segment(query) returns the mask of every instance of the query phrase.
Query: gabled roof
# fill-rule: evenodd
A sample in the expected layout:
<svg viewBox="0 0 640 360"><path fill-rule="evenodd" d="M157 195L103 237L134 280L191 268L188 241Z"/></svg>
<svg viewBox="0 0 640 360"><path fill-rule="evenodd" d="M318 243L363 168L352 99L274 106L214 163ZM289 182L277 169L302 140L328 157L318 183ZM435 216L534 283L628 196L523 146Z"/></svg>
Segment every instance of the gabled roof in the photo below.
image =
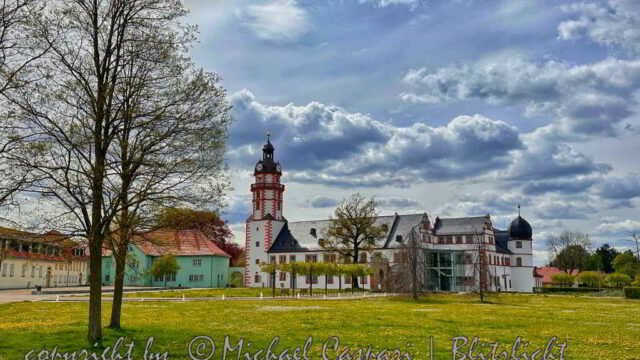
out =
<svg viewBox="0 0 640 360"><path fill-rule="evenodd" d="M471 217L449 218L437 218L434 226L436 235L448 235L481 233L485 227L486 223L491 220L486 216L482 216L478 217Z"/></svg>
<svg viewBox="0 0 640 360"><path fill-rule="evenodd" d="M308 249L300 246L299 242L294 238L289 229L286 222L276 238L268 251L269 252L284 252L305 251Z"/></svg>
<svg viewBox="0 0 640 360"><path fill-rule="evenodd" d="M543 279L543 284L550 283L554 283L553 279L552 281L552 276L556 274L562 273L564 272L560 269L556 267L536 267L535 270L537 274L542 275ZM579 274L580 273L578 270L574 270L571 274L575 276Z"/></svg>
<svg viewBox="0 0 640 360"><path fill-rule="evenodd" d="M160 256L169 254L177 256L218 256L231 257L216 245L214 241L205 236L200 230L156 230L156 231L148 232L134 237L134 243L145 255L154 256Z"/></svg>
<svg viewBox="0 0 640 360"><path fill-rule="evenodd" d="M311 249L318 249L319 247L318 241L323 235L330 225L332 220L316 220L292 222L288 222L288 227L293 237L299 242L301 246ZM376 226L387 226L388 231L392 229L396 216L392 215L390 216L378 216L374 224ZM382 248L386 243L389 237L390 236L386 236L380 239L376 246ZM311 233L311 229L315 229L316 236L314 237Z"/></svg>

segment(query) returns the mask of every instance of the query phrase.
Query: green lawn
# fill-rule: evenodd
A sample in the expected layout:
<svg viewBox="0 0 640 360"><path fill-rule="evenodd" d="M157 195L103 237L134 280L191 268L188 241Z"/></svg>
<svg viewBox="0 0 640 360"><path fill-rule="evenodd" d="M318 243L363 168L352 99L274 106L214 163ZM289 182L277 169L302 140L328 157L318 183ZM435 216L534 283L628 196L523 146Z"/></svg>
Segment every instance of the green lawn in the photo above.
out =
<svg viewBox="0 0 640 360"><path fill-rule="evenodd" d="M251 342L250 352L266 347L275 335L282 338L275 350L278 355L285 347L303 346L308 336L313 336L312 359L321 359L321 344L330 336L339 336L343 345L367 347L372 344L374 353L385 347L408 351L413 359L428 359L428 338L434 336L436 359L451 359L451 338L459 335L476 336L487 342L513 343L518 335L530 343L529 349L546 346L548 338L557 336L560 342L568 340L569 346L564 359L605 360L640 359L640 301L617 298L591 298L583 296L504 294L491 298L492 304L481 304L473 295L434 295L417 302L408 299L393 297L346 300L267 300L196 302L136 302L124 303L123 331L105 330L105 344L112 344L120 335L136 340L137 359L141 359L146 337L156 337L155 350L170 351L169 359L188 359L187 346L192 338L199 335L209 335L216 343L217 351L213 359L221 359L222 343L225 335L230 335L233 342L241 338ZM58 350L76 350L85 346L87 303L13 303L0 305L0 359L23 359L26 351L59 345ZM108 321L111 303L104 303L104 323ZM331 351L330 356L335 359L337 354ZM235 353L227 359L236 359Z"/></svg>

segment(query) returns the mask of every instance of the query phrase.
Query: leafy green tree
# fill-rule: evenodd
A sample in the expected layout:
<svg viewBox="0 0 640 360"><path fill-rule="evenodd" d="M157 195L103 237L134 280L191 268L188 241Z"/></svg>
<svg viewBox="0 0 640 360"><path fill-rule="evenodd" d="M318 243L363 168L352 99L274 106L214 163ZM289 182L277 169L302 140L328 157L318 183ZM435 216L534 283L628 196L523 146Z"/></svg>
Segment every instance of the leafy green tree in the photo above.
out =
<svg viewBox="0 0 640 360"><path fill-rule="evenodd" d="M305 273L306 267L303 262L289 262L291 263L280 264L280 270L287 273L291 275L291 280L290 285L291 283L292 294L295 294L297 276Z"/></svg>
<svg viewBox="0 0 640 360"><path fill-rule="evenodd" d="M599 255L602 263L602 267L601 270L606 273L611 273L614 271L612 263L615 258L620 253L616 249L610 246L610 245L606 243L597 249L595 253Z"/></svg>
<svg viewBox="0 0 640 360"><path fill-rule="evenodd" d="M272 281L271 280L272 286L272 296L275 297L275 291L276 275L276 271L280 270L280 264L274 263L262 263L260 266L262 272L269 273L271 277Z"/></svg>
<svg viewBox="0 0 640 360"><path fill-rule="evenodd" d="M601 255L597 253L593 253L588 256L586 264L585 269L589 271L599 271L597 270L603 271L603 267L604 267L602 260Z"/></svg>
<svg viewBox="0 0 640 360"><path fill-rule="evenodd" d="M576 278L576 280L580 283L586 284L587 286L592 287L597 287L602 284L604 279L604 275L598 274L598 272L592 271L587 271L580 273Z"/></svg>
<svg viewBox="0 0 640 360"><path fill-rule="evenodd" d="M175 256L171 255L165 255L155 259L149 271L150 275L154 277L164 277L164 287L168 286L167 285L167 280L168 276L176 274L181 268L178 264Z"/></svg>
<svg viewBox="0 0 640 360"><path fill-rule="evenodd" d="M640 275L636 275L635 281L630 285L637 287L640 287Z"/></svg>
<svg viewBox="0 0 640 360"><path fill-rule="evenodd" d="M585 269L587 264L587 260L589 256L589 250L591 247L591 240L587 234L575 231L568 231L566 230L557 235L553 234L547 238L546 243L549 254L552 259L552 266L557 267L568 274L572 274L576 270L581 271Z"/></svg>
<svg viewBox="0 0 640 360"><path fill-rule="evenodd" d="M561 284L561 286L571 286L574 282L576 277L572 275L567 273L560 273L552 275L552 280Z"/></svg>
<svg viewBox="0 0 640 360"><path fill-rule="evenodd" d="M629 249L623 253L618 255L613 261L613 267L617 273L624 273L630 277L634 277L638 274L640 274L640 264L634 255Z"/></svg>
<svg viewBox="0 0 640 360"><path fill-rule="evenodd" d="M374 198L366 199L360 194L354 194L348 199L344 199L339 206L335 209L334 214L330 219L331 223L323 235L323 237L319 243L322 248L333 253L337 253L350 260L349 262L355 264L360 261L360 254L368 252L376 247L376 241L384 237L388 230L386 227L375 225L378 213L376 209L377 203ZM352 287L358 288L358 282L357 277L352 276Z"/></svg>
<svg viewBox="0 0 640 360"><path fill-rule="evenodd" d="M629 285L632 281L632 279L629 275L622 273L617 272L607 276L607 282L611 285L613 285L617 287L621 287Z"/></svg>

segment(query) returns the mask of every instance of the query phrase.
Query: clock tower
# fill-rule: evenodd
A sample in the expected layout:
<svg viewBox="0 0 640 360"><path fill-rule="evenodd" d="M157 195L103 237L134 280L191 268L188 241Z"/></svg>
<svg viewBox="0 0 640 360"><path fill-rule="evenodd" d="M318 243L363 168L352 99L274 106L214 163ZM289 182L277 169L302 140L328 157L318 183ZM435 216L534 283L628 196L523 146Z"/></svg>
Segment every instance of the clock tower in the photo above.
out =
<svg viewBox="0 0 640 360"><path fill-rule="evenodd" d="M282 215L283 209L283 195L285 188L280 182L282 173L280 164L274 160L274 147L270 141L270 134L268 134L267 142L262 149L262 159L257 162L254 169L254 182L251 186L252 200L251 206L252 212L246 222L246 252L245 285L249 287L268 287L269 277L260 271L260 263L268 263L267 252L286 221Z"/></svg>
<svg viewBox="0 0 640 360"><path fill-rule="evenodd" d="M282 212L284 185L280 184L281 175L282 175L280 162L274 161L274 148L269 139L270 135L268 134L267 142L263 147L263 158L257 162L254 172L254 182L251 186L253 219L255 220L262 219L268 216L275 220L282 220Z"/></svg>

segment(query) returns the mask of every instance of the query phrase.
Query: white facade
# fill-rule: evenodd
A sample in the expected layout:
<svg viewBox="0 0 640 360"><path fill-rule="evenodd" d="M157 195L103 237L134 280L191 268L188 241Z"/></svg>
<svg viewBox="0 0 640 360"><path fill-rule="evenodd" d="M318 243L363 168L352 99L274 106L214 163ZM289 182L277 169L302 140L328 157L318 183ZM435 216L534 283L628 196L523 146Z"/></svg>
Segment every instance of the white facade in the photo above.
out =
<svg viewBox="0 0 640 360"><path fill-rule="evenodd" d="M72 241L54 233L36 234L5 228L0 228L0 289L17 289L22 288L76 286L84 285L88 282L89 260L84 250L80 248Z"/></svg>
<svg viewBox="0 0 640 360"><path fill-rule="evenodd" d="M47 287L61 287L87 285L88 280L88 261L73 261L67 262L59 261L35 260L12 258L3 260L0 266L0 289L35 288L36 286Z"/></svg>

